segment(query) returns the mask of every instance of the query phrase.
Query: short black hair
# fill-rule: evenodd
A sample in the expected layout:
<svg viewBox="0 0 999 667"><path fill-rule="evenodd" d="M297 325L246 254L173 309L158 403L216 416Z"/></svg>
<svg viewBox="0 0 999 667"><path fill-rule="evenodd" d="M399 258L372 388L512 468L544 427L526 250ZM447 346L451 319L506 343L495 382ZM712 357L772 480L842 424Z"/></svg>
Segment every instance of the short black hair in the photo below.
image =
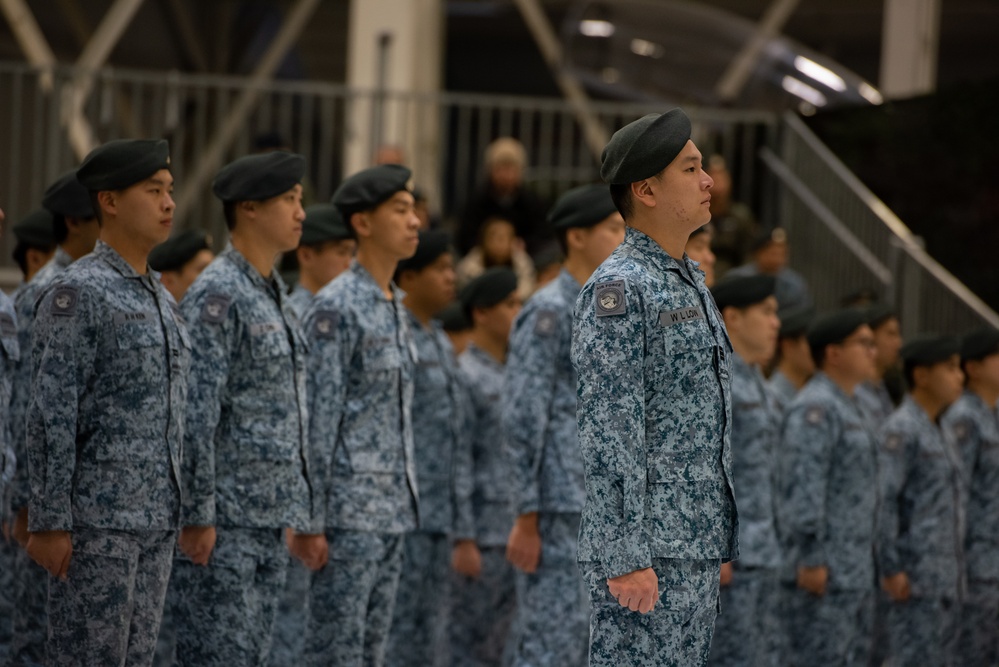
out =
<svg viewBox="0 0 999 667"><path fill-rule="evenodd" d="M32 247L22 241L18 241L12 252L12 257L20 269L23 275L26 277L28 271L26 255L27 251Z"/></svg>
<svg viewBox="0 0 999 667"><path fill-rule="evenodd" d="M811 355L816 368L821 370L825 360L826 354L826 349L831 343L827 344L821 345L810 345Z"/></svg>
<svg viewBox="0 0 999 667"><path fill-rule="evenodd" d="M629 219L633 212L633 202L631 192L631 183L624 184L612 184L609 186L610 194L615 206L625 220Z"/></svg>
<svg viewBox="0 0 999 667"><path fill-rule="evenodd" d="M223 215L227 228L230 232L234 229L236 221L235 216L235 211L237 202L223 202Z"/></svg>
<svg viewBox="0 0 999 667"><path fill-rule="evenodd" d="M52 225L53 233L53 237L57 245L60 245L64 243L68 236L68 226L64 215L54 213L52 214L53 220Z"/></svg>
<svg viewBox="0 0 999 667"><path fill-rule="evenodd" d="M914 374L915 369L921 366L925 366L924 364L920 364L910 361L905 361L903 364L903 376L909 390L911 390L915 387Z"/></svg>
<svg viewBox="0 0 999 667"><path fill-rule="evenodd" d="M97 191L90 191L90 199L92 207L99 225L103 222L103 212L100 203L98 193ZM68 228L65 233L68 235ZM64 220L62 225L65 225ZM55 233L58 234L57 230ZM65 240L64 236L63 240ZM54 229L55 231L55 224Z"/></svg>

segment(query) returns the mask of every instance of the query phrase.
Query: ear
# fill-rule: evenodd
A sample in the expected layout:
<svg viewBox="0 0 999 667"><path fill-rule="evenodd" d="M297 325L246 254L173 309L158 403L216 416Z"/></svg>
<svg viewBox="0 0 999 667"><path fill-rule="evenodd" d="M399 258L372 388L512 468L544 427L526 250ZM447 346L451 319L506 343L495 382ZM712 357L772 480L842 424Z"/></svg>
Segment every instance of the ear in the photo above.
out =
<svg viewBox="0 0 999 667"><path fill-rule="evenodd" d="M930 371L930 367L924 366L914 366L912 375L914 386L913 388L918 388L923 387L927 384Z"/></svg>
<svg viewBox="0 0 999 667"><path fill-rule="evenodd" d="M630 184L632 196L633 200L649 208L654 208L656 205L656 199L655 192L651 183L651 178L638 181Z"/></svg>
<svg viewBox="0 0 999 667"><path fill-rule="evenodd" d="M349 224L351 224L357 237L370 237L372 234L372 227L370 217L368 212L356 212L351 215Z"/></svg>
<svg viewBox="0 0 999 667"><path fill-rule="evenodd" d="M576 227L567 230L565 238L567 247L578 250L584 245L587 232L587 229Z"/></svg>
<svg viewBox="0 0 999 667"><path fill-rule="evenodd" d="M104 212L115 216L117 212L117 193L113 191L100 191L97 196L98 202Z"/></svg>

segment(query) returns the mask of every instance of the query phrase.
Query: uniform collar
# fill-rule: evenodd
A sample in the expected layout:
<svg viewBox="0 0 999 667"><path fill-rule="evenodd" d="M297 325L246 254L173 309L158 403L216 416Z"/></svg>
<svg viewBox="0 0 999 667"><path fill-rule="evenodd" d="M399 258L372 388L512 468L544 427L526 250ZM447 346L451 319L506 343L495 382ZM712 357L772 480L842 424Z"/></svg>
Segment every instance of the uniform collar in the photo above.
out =
<svg viewBox="0 0 999 667"><path fill-rule="evenodd" d="M492 367L500 372L503 372L503 365L490 355L472 342L469 342L466 348L466 352L480 360L480 362Z"/></svg>
<svg viewBox="0 0 999 667"><path fill-rule="evenodd" d="M915 401L910 394L906 394L901 404L901 408L909 412L913 418L923 423L924 427L938 428L937 424L934 423L924 409L919 405Z"/></svg>
<svg viewBox="0 0 999 667"><path fill-rule="evenodd" d="M52 260L55 264L61 268L67 268L74 260L61 246L57 246L55 253Z"/></svg>
<svg viewBox="0 0 999 667"><path fill-rule="evenodd" d="M147 271L146 275L141 275L113 248L102 240L98 240L92 254L97 258L103 261L119 273L125 278L144 279L152 280L153 272L147 265Z"/></svg>
<svg viewBox="0 0 999 667"><path fill-rule="evenodd" d="M813 377L814 381L818 382L826 387L842 400L852 405L854 404L852 398L844 392L842 388L838 385L826 374L820 370L817 370Z"/></svg>
<svg viewBox="0 0 999 667"><path fill-rule="evenodd" d="M276 269L272 270L270 279L266 278L229 242L220 256L225 257L235 265L253 284L261 289L268 291L276 290L278 294L284 295L287 291L286 286Z"/></svg>
<svg viewBox="0 0 999 667"><path fill-rule="evenodd" d="M626 227L626 237L622 245L632 248L641 256L650 262L654 267L663 272L668 271L673 271L696 286L695 276L700 275L697 269L696 263L690 260L685 253L682 260L677 260L667 253L661 245L643 232L631 227Z"/></svg>
<svg viewBox="0 0 999 667"><path fill-rule="evenodd" d="M359 279L363 288L368 291L370 296L377 301L388 301L385 296L383 291L370 273L354 258L351 262L349 271ZM389 286L393 294L393 300L400 305L407 294L392 281Z"/></svg>
<svg viewBox="0 0 999 667"><path fill-rule="evenodd" d="M559 273L556 279L563 295L569 298L569 303L574 303L580 292L582 287L570 273L563 267Z"/></svg>

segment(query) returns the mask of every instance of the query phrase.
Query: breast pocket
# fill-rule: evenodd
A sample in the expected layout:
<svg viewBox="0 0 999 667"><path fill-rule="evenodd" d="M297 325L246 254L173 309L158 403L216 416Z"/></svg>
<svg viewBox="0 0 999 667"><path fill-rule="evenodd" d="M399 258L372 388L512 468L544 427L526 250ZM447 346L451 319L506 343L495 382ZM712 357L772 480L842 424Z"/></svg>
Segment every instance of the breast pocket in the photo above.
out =
<svg viewBox="0 0 999 667"><path fill-rule="evenodd" d="M292 352L288 336L283 325L276 325L267 324L257 328L251 327L251 353L255 359L267 359L291 356Z"/></svg>
<svg viewBox="0 0 999 667"><path fill-rule="evenodd" d="M158 321L149 318L139 321L117 323L115 330L115 336L118 348L123 351L134 350L141 350L152 347L162 346L163 342L162 333Z"/></svg>
<svg viewBox="0 0 999 667"><path fill-rule="evenodd" d="M663 387L667 394L676 397L696 393L710 383L715 381L715 354L718 347L708 324L703 320L698 319L666 326L663 331L663 349L664 355L662 371Z"/></svg>
<svg viewBox="0 0 999 667"><path fill-rule="evenodd" d="M402 367L403 358L398 346L391 343L383 343L385 344L373 345L364 348L362 355L362 365L366 371L377 372L395 371Z"/></svg>

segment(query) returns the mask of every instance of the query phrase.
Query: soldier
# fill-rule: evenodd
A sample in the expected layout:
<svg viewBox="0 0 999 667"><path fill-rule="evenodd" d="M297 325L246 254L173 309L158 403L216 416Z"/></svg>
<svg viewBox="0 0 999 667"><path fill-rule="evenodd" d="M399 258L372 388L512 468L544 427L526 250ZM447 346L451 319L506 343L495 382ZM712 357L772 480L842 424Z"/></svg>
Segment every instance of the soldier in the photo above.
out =
<svg viewBox="0 0 999 667"><path fill-rule="evenodd" d="M52 234L58 246L52 259L28 282L19 288L15 304L17 311L20 347L24 352L17 366L11 405L13 444L18 457L24 464L19 467L13 485L11 504L16 516L13 531L16 540L23 545L27 539L29 487L26 450L25 415L29 405L31 380L31 360L30 355L33 323L38 299L43 292L57 280L69 265L92 251L100 231L90 194L77 178L77 170L70 170L52 183L44 193L42 205L51 214ZM24 551L15 555L14 566L15 590L14 630L11 646L12 664L39 663L43 660L47 621L45 605L48 586L48 576L44 569L33 563Z"/></svg>
<svg viewBox="0 0 999 667"><path fill-rule="evenodd" d="M753 261L725 272L733 277L762 274L775 276L777 283L776 296L781 307L786 308L801 308L811 306L813 301L804 278L788 266L788 239L786 231L780 228L775 228L758 236L751 248Z"/></svg>
<svg viewBox="0 0 999 667"><path fill-rule="evenodd" d="M331 204L316 204L306 208L302 235L296 254L299 270L299 282L287 298L300 319L304 314L314 295L323 287L348 268L355 251L357 244L338 210Z"/></svg>
<svg viewBox="0 0 999 667"><path fill-rule="evenodd" d="M52 214L43 208L33 212L12 226L12 231L17 241L12 256L22 273L23 284L30 282L38 272L54 256L56 245L53 228L54 220Z"/></svg>
<svg viewBox="0 0 999 667"><path fill-rule="evenodd" d="M417 249L419 225L409 184L411 170L398 165L385 165L364 170L343 181L332 198L358 242L357 254L349 269L320 290L303 319L310 346L309 387L310 449L317 478L314 531L326 531L332 563L313 577L309 621L304 654L306 665L328 665L333 655L339 665L382 665L402 563L404 535L417 527L418 499L411 418L416 355L401 291L391 282L399 261L412 256Z"/></svg>
<svg viewBox="0 0 999 667"><path fill-rule="evenodd" d="M214 254L211 249L211 237L201 230L186 230L174 236L158 246L150 253L149 260L150 267L159 272L161 281L179 305L188 289L199 275L214 259Z"/></svg>
<svg viewBox="0 0 999 667"><path fill-rule="evenodd" d="M713 226L709 223L695 230L689 237L685 247L685 252L690 259L696 262L704 275L704 284L711 289L715 283L715 271L716 257L712 250L711 244L714 236Z"/></svg>
<svg viewBox="0 0 999 667"><path fill-rule="evenodd" d="M471 327L465 316L460 302L456 300L440 311L436 317L441 323L443 329L450 341L455 355L459 356L466 349L471 332Z"/></svg>
<svg viewBox="0 0 999 667"><path fill-rule="evenodd" d="M557 234L566 260L556 280L535 294L517 318L511 333L503 394L503 427L512 456L516 519L507 544L507 558L517 569L517 611L511 638L513 665L575 666L585 663L588 633L588 599L576 562L579 519L585 495L582 462L578 445L576 418L576 377L570 358L572 312L581 286L623 240L625 227L605 184L581 186L566 193L554 206L547 220ZM560 614L551 614L551 600L560 600Z"/></svg>
<svg viewBox="0 0 999 667"><path fill-rule="evenodd" d="M471 512L471 473L465 426L465 398L452 348L440 325L431 318L455 297L454 261L446 232L421 232L416 255L398 263L395 280L406 295L404 299L416 353L412 414L414 446L420 495L419 530L406 535L402 570L388 644L387 665L424 667L449 665L448 621L450 602L451 535L474 536L474 519Z"/></svg>
<svg viewBox="0 0 999 667"><path fill-rule="evenodd" d="M723 279L711 290L730 337L734 353L732 361L732 426L733 478L739 510L740 526L740 556L738 561L721 565L721 614L717 619L710 660L712 665L779 665L781 656L781 625L778 614L779 573L781 561L776 518L776 459L781 415L777 403L768 390L760 369L774 354L779 327L774 279L771 275Z"/></svg>
<svg viewBox="0 0 999 667"><path fill-rule="evenodd" d="M868 323L874 333L875 341L875 378L861 384L857 389L857 400L862 410L869 420L872 430L876 433L895 409L895 405L888 391L885 380L886 376L897 367L902 341L899 320L892 308L882 305L873 305L868 308Z"/></svg>
<svg viewBox="0 0 999 667"><path fill-rule="evenodd" d="M177 661L183 665L259 665L266 664L278 601L285 584L288 550L314 569L326 563L326 543L322 535L309 535L312 503L306 439L306 345L296 317L285 302L286 287L273 267L279 254L297 247L304 213L301 204L304 159L298 154L275 151L240 158L219 170L212 190L221 201L232 242L193 283L180 305L195 344L184 456L182 528L171 587L177 635ZM287 526L297 531L286 547L284 533Z"/></svg>
<svg viewBox="0 0 999 667"><path fill-rule="evenodd" d="M708 222L711 179L702 169L701 155L690 139L691 123L681 109L646 116L617 131L603 152L601 174L628 226L625 239L585 284L576 303L571 357L578 374L577 420L586 477L586 499L581 521L578 556L591 600L590 665L703 664L707 660L717 608L720 562L738 556L738 523L731 481L730 423L731 347L720 316L695 264L683 254L690 233Z"/></svg>
<svg viewBox="0 0 999 667"><path fill-rule="evenodd" d="M506 664L504 653L515 608L515 587L512 569L505 559L507 540L514 518L512 496L514 475L503 432L502 415L503 369L510 329L520 307L516 274L504 267L493 267L461 289L460 297L466 317L473 324L469 345L457 360L470 403L469 426L473 479L472 505L475 517L474 536L458 535L455 550L456 577L453 594L451 629L452 664L463 667Z"/></svg>
<svg viewBox="0 0 999 667"><path fill-rule="evenodd" d="M47 665L142 665L151 662L170 571L180 505L180 459L191 345L172 299L146 265L149 251L169 235L174 209L167 141L157 140L115 140L91 151L76 173L80 183L90 192L99 216L100 238L92 254L69 265L39 299L32 334L32 393L26 421L30 486L28 554L49 572Z"/></svg>
<svg viewBox="0 0 999 667"><path fill-rule="evenodd" d="M911 390L881 430L878 466L881 510L878 547L881 583L891 600L887 617L889 656L893 665L957 665L960 607L965 589L963 475L960 454L952 440L944 434L937 423L942 413L960 396L963 381L957 340L950 337L925 336L907 343L901 350L905 377Z"/></svg>
<svg viewBox="0 0 999 667"><path fill-rule="evenodd" d="M810 307L794 309L779 310L780 327L777 349L777 364L769 379L769 388L782 411L788 406L798 392L816 371L806 333L809 326L814 318L814 310Z"/></svg>
<svg viewBox="0 0 999 667"><path fill-rule="evenodd" d="M862 310L845 310L819 317L810 327L806 336L818 371L791 401L785 413L779 450L778 480L780 485L779 522L787 574L791 580L784 591L788 628L787 665L863 665L868 661L875 592L875 520L877 509L876 442L854 400L857 385L873 376L873 337Z"/></svg>
<svg viewBox="0 0 999 667"><path fill-rule="evenodd" d="M944 415L940 423L956 444L961 455L967 487L967 534L965 545L967 564L968 594L962 609L962 633L958 663L970 667L994 665L999 661L999 627L995 621L999 616L999 560L996 556L999 539L999 419L996 409L999 398L999 329L985 328L965 336L961 344L962 365L966 378L966 387L962 396Z"/></svg>

